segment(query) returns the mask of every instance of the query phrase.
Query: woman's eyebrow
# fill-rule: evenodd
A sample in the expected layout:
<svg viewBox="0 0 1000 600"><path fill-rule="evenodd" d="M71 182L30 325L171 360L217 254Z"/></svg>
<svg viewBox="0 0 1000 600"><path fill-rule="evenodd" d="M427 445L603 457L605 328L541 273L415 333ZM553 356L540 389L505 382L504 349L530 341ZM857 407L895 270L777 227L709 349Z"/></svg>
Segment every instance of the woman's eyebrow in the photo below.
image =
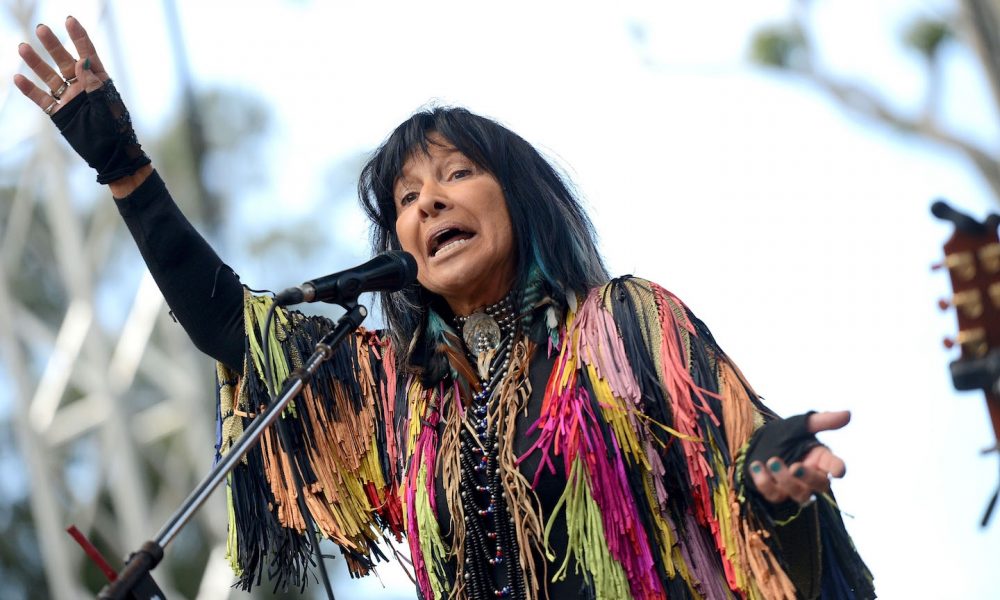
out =
<svg viewBox="0 0 1000 600"><path fill-rule="evenodd" d="M395 195L407 189L410 184L410 180L403 176L401 176L394 182L392 190L394 196Z"/></svg>

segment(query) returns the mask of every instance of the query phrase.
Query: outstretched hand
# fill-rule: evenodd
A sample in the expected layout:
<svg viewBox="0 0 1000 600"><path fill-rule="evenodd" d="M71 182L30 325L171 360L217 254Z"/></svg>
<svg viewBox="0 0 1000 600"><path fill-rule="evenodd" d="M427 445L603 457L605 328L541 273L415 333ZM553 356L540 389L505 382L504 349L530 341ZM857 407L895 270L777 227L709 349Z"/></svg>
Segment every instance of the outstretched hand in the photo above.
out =
<svg viewBox="0 0 1000 600"><path fill-rule="evenodd" d="M825 446L819 445L812 448L798 461L787 466L780 457L771 457L765 463L754 461L749 466L750 473L757 491L768 501L775 504L791 500L803 505L807 504L813 499L815 494L829 491L831 477L842 478L846 472L845 462ZM839 429L850 423L851 415L849 411L815 412L808 417L807 428L810 434Z"/></svg>
<svg viewBox="0 0 1000 600"><path fill-rule="evenodd" d="M129 114L83 26L73 17L67 17L65 27L79 57L75 57L60 42L52 30L47 25L38 25L35 33L55 64L55 68L40 57L30 44L23 43L18 46L19 54L45 87L40 87L23 75L14 75L14 82L17 88L49 116L70 145L97 173L97 183L108 184L114 196L121 198L131 194L152 172L149 158L142 150L131 124Z"/></svg>
<svg viewBox="0 0 1000 600"><path fill-rule="evenodd" d="M50 27L43 24L37 26L35 34L55 64L55 68L39 56L32 46L26 43L19 44L18 53L26 64L48 90L43 89L21 74L14 74L14 85L26 96L47 114L51 115L57 112L76 96L86 91L94 91L110 78L103 65L85 29L74 17L67 17L65 25L76 51L77 59L64 47Z"/></svg>

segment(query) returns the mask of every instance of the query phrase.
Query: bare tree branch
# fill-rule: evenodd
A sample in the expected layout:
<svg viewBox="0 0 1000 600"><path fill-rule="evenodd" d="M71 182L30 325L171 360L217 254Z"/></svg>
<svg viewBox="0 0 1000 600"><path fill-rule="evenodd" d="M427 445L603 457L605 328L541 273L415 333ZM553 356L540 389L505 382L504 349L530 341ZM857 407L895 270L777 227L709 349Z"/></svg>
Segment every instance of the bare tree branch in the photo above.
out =
<svg viewBox="0 0 1000 600"><path fill-rule="evenodd" d="M811 3L806 0L794 0L791 5L790 18L786 24L767 26L756 33L752 50L753 59L763 65L780 68L813 82L850 111L956 151L968 158L993 192L995 200L1000 204L1000 164L997 149L988 149L943 127L938 118L945 84L937 51L940 45L950 39L969 46L980 63L990 88L995 116L1000 120L1000 0L959 0L963 17L958 26L946 20L930 19L917 20L912 26L905 42L925 57L927 89L921 112L918 116L909 116L894 108L874 92L856 83L846 81L830 73L816 61L816 36L809 30Z"/></svg>
<svg viewBox="0 0 1000 600"><path fill-rule="evenodd" d="M918 119L907 117L892 109L888 104L871 92L864 89L857 85L836 81L832 77L816 71L808 71L803 74L850 109L867 117L875 119L902 131L911 133L924 137L958 151L970 159L984 178L996 197L1000 199L1000 164L990 152L941 128L930 115L924 114Z"/></svg>

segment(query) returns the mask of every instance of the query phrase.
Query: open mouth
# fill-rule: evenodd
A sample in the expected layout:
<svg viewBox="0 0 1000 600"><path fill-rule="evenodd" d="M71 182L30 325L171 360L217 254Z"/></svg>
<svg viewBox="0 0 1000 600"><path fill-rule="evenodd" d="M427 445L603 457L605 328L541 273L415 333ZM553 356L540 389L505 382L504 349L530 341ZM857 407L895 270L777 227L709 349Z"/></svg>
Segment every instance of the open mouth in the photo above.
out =
<svg viewBox="0 0 1000 600"><path fill-rule="evenodd" d="M461 247L471 239L475 234L457 227L449 227L433 235L429 242L428 250L431 257L443 255L451 252Z"/></svg>

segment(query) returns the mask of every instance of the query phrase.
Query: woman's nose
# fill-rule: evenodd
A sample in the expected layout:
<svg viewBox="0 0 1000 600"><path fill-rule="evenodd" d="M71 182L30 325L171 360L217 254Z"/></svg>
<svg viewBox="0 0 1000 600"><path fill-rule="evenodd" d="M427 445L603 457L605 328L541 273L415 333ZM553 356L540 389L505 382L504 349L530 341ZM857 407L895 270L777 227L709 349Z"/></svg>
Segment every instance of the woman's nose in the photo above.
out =
<svg viewBox="0 0 1000 600"><path fill-rule="evenodd" d="M421 211L428 216L435 216L442 211L446 210L450 205L448 200L441 187L435 184L426 184L420 192L418 204Z"/></svg>

